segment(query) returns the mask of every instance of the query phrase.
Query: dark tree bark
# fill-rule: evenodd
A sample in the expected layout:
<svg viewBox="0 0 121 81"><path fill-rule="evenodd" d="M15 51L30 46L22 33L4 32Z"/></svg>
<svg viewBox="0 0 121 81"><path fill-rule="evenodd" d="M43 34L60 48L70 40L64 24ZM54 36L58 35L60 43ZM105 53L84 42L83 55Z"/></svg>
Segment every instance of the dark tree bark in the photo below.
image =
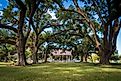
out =
<svg viewBox="0 0 121 81"><path fill-rule="evenodd" d="M87 60L88 54L86 53L82 54L81 55L81 62L87 62Z"/></svg>
<svg viewBox="0 0 121 81"><path fill-rule="evenodd" d="M109 60L111 55L111 52L109 55L109 51L108 51L104 49L101 48L103 47L99 47L99 51L100 63L101 64L105 65L106 63L106 65L110 64Z"/></svg>
<svg viewBox="0 0 121 81"><path fill-rule="evenodd" d="M26 9L26 4L25 6L23 2L19 0L15 0L17 4L20 8L20 14L19 18L18 29L17 38L18 38L17 42L17 46L18 60L17 65L21 66L25 66L27 64L26 59L25 52L25 48L27 37L24 36L23 29L24 22L27 8Z"/></svg>
<svg viewBox="0 0 121 81"><path fill-rule="evenodd" d="M110 57L110 56L105 54L108 54L104 52L102 52L100 56L100 64L106 65L105 64L107 65L111 63L109 61Z"/></svg>
<svg viewBox="0 0 121 81"><path fill-rule="evenodd" d="M39 48L38 44L39 38L38 40L38 35L36 35L35 38L34 42L33 55L33 64L34 64L38 63L38 53L37 55L38 51L38 47Z"/></svg>
<svg viewBox="0 0 121 81"><path fill-rule="evenodd" d="M47 54L48 56L47 52L44 57L44 63L48 62L47 61Z"/></svg>
<svg viewBox="0 0 121 81"><path fill-rule="evenodd" d="M17 65L19 66L23 66L27 65L25 53L25 45L24 41L20 40L18 42L17 50L18 56L18 60Z"/></svg>
<svg viewBox="0 0 121 81"><path fill-rule="evenodd" d="M83 58L84 54L81 54L81 62L83 62Z"/></svg>
<svg viewBox="0 0 121 81"><path fill-rule="evenodd" d="M36 46L33 51L33 64L37 64L38 62L38 54L37 56L38 48Z"/></svg>

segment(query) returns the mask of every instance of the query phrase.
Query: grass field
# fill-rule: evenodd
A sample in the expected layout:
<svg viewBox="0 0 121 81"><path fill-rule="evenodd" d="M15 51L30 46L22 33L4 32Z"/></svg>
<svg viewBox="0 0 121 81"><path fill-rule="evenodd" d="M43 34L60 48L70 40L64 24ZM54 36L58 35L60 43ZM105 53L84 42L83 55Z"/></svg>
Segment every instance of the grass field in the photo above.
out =
<svg viewBox="0 0 121 81"><path fill-rule="evenodd" d="M22 67L18 66L9 66L8 64L4 63L0 63L0 81L121 81L121 65L116 65L110 66L112 65L105 66L101 66L92 64L84 63L51 63L35 65Z"/></svg>

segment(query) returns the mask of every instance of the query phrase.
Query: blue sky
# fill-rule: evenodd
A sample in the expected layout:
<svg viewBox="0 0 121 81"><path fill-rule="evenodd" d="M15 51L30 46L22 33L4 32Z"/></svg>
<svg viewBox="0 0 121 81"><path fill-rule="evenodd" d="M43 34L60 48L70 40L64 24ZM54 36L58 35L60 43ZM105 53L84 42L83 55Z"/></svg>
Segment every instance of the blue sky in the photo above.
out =
<svg viewBox="0 0 121 81"><path fill-rule="evenodd" d="M6 7L7 3L8 5L7 0L0 0L0 10L1 10Z"/></svg>
<svg viewBox="0 0 121 81"><path fill-rule="evenodd" d="M117 39L117 49L120 55L121 55L121 29ZM0 10L1 10L6 7L8 3L7 4L7 0L0 0ZM67 6L68 6L72 3L70 1L67 5L67 3L63 3Z"/></svg>

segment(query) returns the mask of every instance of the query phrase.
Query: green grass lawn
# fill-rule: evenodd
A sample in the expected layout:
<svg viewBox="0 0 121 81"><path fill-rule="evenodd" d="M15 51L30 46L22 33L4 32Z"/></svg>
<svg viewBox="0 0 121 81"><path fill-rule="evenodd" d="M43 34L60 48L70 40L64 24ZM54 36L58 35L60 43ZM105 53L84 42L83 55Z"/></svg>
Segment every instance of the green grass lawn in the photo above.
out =
<svg viewBox="0 0 121 81"><path fill-rule="evenodd" d="M106 66L101 66L92 64L84 63L86 64L82 63L51 63L35 65L22 67L18 66L9 66L9 65L4 63L0 63L0 81L121 81L121 65L116 65L110 66L112 65Z"/></svg>

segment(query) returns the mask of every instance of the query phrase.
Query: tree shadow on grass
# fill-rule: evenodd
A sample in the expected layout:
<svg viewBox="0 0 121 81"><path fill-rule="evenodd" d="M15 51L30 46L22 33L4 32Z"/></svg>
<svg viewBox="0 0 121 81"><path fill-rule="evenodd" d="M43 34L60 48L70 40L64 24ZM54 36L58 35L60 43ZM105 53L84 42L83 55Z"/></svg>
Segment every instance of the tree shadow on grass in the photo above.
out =
<svg viewBox="0 0 121 81"><path fill-rule="evenodd" d="M109 63L111 64L107 65L96 64L93 66L104 68L108 68L117 69L121 69L121 63Z"/></svg>
<svg viewBox="0 0 121 81"><path fill-rule="evenodd" d="M24 69L27 67L0 67L0 81L34 81L35 80L36 81L36 79L42 77L38 75L39 74L33 71L35 70L28 69Z"/></svg>
<svg viewBox="0 0 121 81"><path fill-rule="evenodd" d="M106 72L102 71L104 72L91 72L87 74L85 74L85 75L81 77L82 81L121 81L120 74L121 76L121 72L109 72L111 71Z"/></svg>
<svg viewBox="0 0 121 81"><path fill-rule="evenodd" d="M121 81L120 74L121 76L121 70L116 68L117 67L113 68L116 65L110 65L110 67L105 67L107 68L97 65L80 63L76 64L78 63L48 63L50 64L46 63L48 64L42 64L22 67L12 66L8 66L0 67L0 81ZM120 68L120 65L119 66Z"/></svg>

